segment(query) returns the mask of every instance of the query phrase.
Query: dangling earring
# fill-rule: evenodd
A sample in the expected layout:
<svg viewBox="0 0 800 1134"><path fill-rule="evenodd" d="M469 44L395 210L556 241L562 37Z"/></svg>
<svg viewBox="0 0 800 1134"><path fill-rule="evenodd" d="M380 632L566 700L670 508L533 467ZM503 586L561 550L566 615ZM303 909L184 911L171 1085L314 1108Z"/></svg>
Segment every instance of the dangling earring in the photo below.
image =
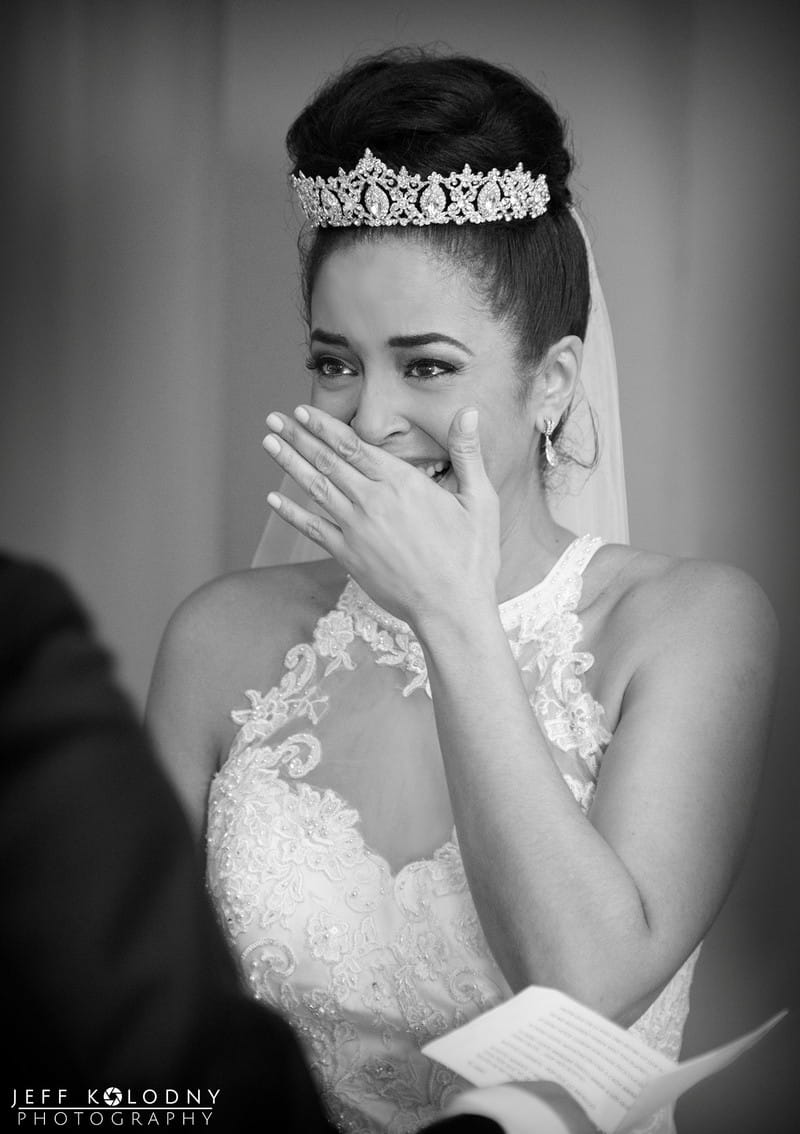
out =
<svg viewBox="0 0 800 1134"><path fill-rule="evenodd" d="M554 467L558 464L558 459L551 439L551 435L555 427L553 420L549 418L544 418L544 449L546 462L550 467Z"/></svg>

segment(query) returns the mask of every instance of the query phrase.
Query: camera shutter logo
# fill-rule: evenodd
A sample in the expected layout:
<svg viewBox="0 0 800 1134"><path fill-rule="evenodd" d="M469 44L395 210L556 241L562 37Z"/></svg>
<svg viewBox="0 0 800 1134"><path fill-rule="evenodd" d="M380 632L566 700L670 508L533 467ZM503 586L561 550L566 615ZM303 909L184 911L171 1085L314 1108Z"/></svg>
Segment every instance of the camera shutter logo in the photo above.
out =
<svg viewBox="0 0 800 1134"><path fill-rule="evenodd" d="M114 1107L119 1106L122 1100L122 1091L116 1087L111 1087L104 1090L103 1098L106 1105Z"/></svg>

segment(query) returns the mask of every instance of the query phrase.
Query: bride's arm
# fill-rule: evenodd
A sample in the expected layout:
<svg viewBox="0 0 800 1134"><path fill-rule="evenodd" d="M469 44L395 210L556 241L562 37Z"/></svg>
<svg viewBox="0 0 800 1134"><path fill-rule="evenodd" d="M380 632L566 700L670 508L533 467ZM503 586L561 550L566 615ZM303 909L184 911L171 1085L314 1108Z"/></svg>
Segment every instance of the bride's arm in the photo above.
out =
<svg viewBox="0 0 800 1134"><path fill-rule="evenodd" d="M461 413L448 446L460 486L456 499L395 458L361 442L352 430L317 409L300 413L306 429L283 417L275 458L332 517L316 517L286 500L271 498L283 517L334 555L376 600L413 624L426 654L440 742L465 866L488 943L513 988L533 983L553 985L623 1023L636 1018L693 949L720 907L740 860L754 806L774 681L775 633L771 610L755 584L735 570L684 563L633 590L614 615L629 660L620 721L605 757L590 817L579 811L547 748L498 616L493 588L497 569L496 499L484 473L476 437L468 438Z"/></svg>
<svg viewBox="0 0 800 1134"><path fill-rule="evenodd" d="M531 982L558 987L624 1024L637 1018L704 934L723 902L743 852L756 797L774 680L775 637L771 613L761 592L747 577L728 569L698 563L677 565L629 598L617 616L640 644L627 685L618 726L603 759L596 796L588 819L581 813L550 756L494 607L429 614L416 628L426 654L437 724L466 872L487 939L509 982L517 989Z"/></svg>

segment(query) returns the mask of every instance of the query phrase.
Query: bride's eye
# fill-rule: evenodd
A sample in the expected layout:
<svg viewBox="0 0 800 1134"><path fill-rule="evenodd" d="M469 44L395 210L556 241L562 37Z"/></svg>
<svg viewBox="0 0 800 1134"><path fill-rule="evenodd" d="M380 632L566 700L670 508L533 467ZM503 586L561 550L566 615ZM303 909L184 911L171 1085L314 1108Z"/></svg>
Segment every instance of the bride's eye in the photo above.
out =
<svg viewBox="0 0 800 1134"><path fill-rule="evenodd" d="M428 358L414 360L406 368L406 376L422 380L427 380L446 374L454 373L458 368L452 364L441 360Z"/></svg>
<svg viewBox="0 0 800 1134"><path fill-rule="evenodd" d="M355 371L349 364L334 356L321 355L309 357L305 363L306 368L317 373L320 377L331 378L353 375Z"/></svg>

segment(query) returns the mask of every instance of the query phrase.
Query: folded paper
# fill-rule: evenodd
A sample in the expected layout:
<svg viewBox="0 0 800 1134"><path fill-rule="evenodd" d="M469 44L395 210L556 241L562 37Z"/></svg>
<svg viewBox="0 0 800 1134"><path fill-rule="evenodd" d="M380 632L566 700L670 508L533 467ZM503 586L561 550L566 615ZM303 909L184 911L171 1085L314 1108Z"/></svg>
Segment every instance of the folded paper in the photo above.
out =
<svg viewBox="0 0 800 1134"><path fill-rule="evenodd" d="M754 1031L700 1056L679 1064L647 1046L638 1037L557 990L533 986L460 1028L425 1045L422 1053L450 1068L477 1087L513 1082L537 1081L554 1082L570 1093L603 1134L625 1134L649 1115L676 1100L685 1090L731 1063L766 1034L786 1013L781 1011Z"/></svg>

